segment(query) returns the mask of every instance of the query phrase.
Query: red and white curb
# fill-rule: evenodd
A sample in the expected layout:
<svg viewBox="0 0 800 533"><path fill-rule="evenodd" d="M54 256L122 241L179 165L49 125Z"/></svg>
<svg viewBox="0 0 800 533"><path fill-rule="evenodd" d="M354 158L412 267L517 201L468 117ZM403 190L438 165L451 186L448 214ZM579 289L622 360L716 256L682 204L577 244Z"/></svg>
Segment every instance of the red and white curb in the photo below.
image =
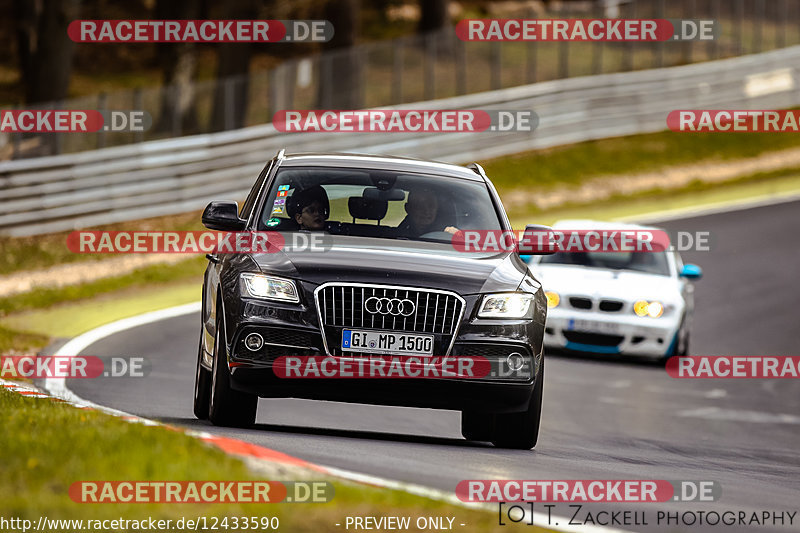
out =
<svg viewBox="0 0 800 533"><path fill-rule="evenodd" d="M87 401L69 390L63 377L44 379L44 387L47 392L43 392L31 385L0 379L0 385L5 389L26 396L67 403L81 409L93 409L122 419L128 422L171 429L199 439L229 454L243 459L256 470L276 465L297 470L303 469L357 483L385 489L396 490L462 507L496 512L496 504L463 502L457 498L454 491L448 492L416 484L397 481L343 469L315 464L271 449L236 439L214 435L210 433L165 424ZM52 355L62 357L70 357L78 355L92 344L113 334L142 325L201 311L201 303L197 302L140 315L116 321L97 328L73 338ZM577 531L589 533L630 533L629 531L601 526L585 524L569 526L570 519L534 512L532 517L534 524L547 524L546 529L573 533ZM525 522L531 519L530 511L526 511Z"/></svg>

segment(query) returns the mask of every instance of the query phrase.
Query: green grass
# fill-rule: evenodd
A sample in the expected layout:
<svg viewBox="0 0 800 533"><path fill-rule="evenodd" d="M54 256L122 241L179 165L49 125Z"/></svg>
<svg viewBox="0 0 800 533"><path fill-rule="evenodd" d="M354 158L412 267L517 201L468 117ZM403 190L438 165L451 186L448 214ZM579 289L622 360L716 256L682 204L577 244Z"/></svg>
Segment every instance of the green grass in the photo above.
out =
<svg viewBox="0 0 800 533"><path fill-rule="evenodd" d="M0 317L13 313L34 309L44 309L60 303L84 300L124 289L153 288L177 281L196 280L199 286L207 260L202 255L176 264L159 264L143 267L121 276L105 278L90 282L76 285L54 288L38 288L26 293L0 298Z"/></svg>
<svg viewBox="0 0 800 533"><path fill-rule="evenodd" d="M265 479L250 472L241 461L184 434L164 428L128 423L96 411L83 410L49 400L25 397L0 388L0 447L3 451L0 490L4 518L16 517L37 522L40 516L56 519L141 519L149 517L177 520L182 517L249 517L274 516L280 519L280 531L305 532L342 531L347 516L426 516L452 516L457 524L467 524L460 531L509 531L509 526L497 526L496 513L464 508L395 491L325 479L318 475L303 476L302 480L333 481L335 495L331 502L308 504L277 503L273 504L80 504L69 499L68 488L76 481L128 480L147 481L214 480L237 481ZM543 531L529 526L517 526L513 531Z"/></svg>
<svg viewBox="0 0 800 533"><path fill-rule="evenodd" d="M739 133L735 134L659 132L648 134L591 141L543 150L532 151L481 162L488 175L501 192L516 189L540 190L563 185L577 185L598 176L647 172L675 165L732 160L758 156L762 153L798 147L794 136L781 133Z"/></svg>
<svg viewBox="0 0 800 533"><path fill-rule="evenodd" d="M0 327L5 326L14 330L54 338L70 338L107 323L152 311L189 303L199 301L201 297L201 279L196 280L178 281L149 288L118 291L94 298L89 303L82 301L13 314L0 320ZM2 338L0 334L0 353L2 353Z"/></svg>
<svg viewBox="0 0 800 533"><path fill-rule="evenodd" d="M17 271L39 269L61 264L79 262L103 260L113 256L106 254L78 254L69 250L66 243L69 232L24 237L0 237L0 274L8 274ZM188 213L106 225L86 229L112 231L183 231L202 230L199 212Z"/></svg>
<svg viewBox="0 0 800 533"><path fill-rule="evenodd" d="M47 345L51 337L47 334L42 334L20 331L6 327L0 323L0 354L4 355L23 354L31 354L36 352Z"/></svg>
<svg viewBox="0 0 800 533"><path fill-rule="evenodd" d="M713 184L695 181L680 189L670 190L655 189L631 195L617 195L601 202L567 205L552 209L543 210L524 208L508 212L514 228L522 228L529 223L550 224L560 219L585 219L608 220L633 219L654 213L673 210L688 209L699 206L742 202L758 198L771 198L800 193L800 168L795 168L743 177L723 184Z"/></svg>

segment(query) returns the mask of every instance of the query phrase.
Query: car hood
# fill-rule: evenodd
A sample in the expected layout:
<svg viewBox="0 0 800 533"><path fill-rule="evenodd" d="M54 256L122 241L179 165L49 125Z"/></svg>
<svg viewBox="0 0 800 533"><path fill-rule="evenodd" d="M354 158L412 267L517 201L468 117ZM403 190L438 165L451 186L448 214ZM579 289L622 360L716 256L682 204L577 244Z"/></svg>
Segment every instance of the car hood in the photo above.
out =
<svg viewBox="0 0 800 533"><path fill-rule="evenodd" d="M545 290L551 290L562 294L577 295L599 298L607 297L631 302L642 299L659 299L665 301L673 301L680 298L680 290L677 281L671 277L624 270L613 270L567 265L532 265L532 269Z"/></svg>
<svg viewBox="0 0 800 533"><path fill-rule="evenodd" d="M449 244L357 237L331 236L330 247L318 252L302 251L284 251L251 255L263 272L298 279L315 284L338 281L395 285L406 285L453 290L460 294L516 290L527 272L527 266L513 253L493 254L466 253L457 251Z"/></svg>

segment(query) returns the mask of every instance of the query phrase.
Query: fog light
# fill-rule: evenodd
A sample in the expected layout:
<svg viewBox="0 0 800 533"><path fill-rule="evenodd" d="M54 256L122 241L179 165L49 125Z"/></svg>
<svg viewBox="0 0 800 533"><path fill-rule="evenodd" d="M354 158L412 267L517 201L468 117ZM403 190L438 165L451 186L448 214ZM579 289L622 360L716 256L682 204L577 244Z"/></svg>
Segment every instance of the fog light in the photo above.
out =
<svg viewBox="0 0 800 533"><path fill-rule="evenodd" d="M263 339L260 334L254 333L246 335L244 343L247 349L251 351L257 351L262 347L264 343Z"/></svg>
<svg viewBox="0 0 800 533"><path fill-rule="evenodd" d="M518 371L522 369L524 365L524 357L519 353L515 352L510 354L507 358L507 364L509 368L513 371Z"/></svg>

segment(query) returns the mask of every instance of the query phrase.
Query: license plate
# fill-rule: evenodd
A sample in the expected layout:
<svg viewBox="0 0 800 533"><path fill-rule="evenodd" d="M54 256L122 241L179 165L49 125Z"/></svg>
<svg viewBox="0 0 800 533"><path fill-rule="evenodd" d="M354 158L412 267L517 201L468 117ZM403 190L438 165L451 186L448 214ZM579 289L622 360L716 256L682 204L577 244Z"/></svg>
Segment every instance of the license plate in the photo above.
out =
<svg viewBox="0 0 800 533"><path fill-rule="evenodd" d="M378 354L399 355L432 355L434 335L428 335L412 334L381 331L350 330L344 329L342 335L341 349L344 351L367 352Z"/></svg>
<svg viewBox="0 0 800 533"><path fill-rule="evenodd" d="M605 322L577 319L569 319L566 329L570 331L576 331L598 333L618 334L620 330L619 324L611 322Z"/></svg>

